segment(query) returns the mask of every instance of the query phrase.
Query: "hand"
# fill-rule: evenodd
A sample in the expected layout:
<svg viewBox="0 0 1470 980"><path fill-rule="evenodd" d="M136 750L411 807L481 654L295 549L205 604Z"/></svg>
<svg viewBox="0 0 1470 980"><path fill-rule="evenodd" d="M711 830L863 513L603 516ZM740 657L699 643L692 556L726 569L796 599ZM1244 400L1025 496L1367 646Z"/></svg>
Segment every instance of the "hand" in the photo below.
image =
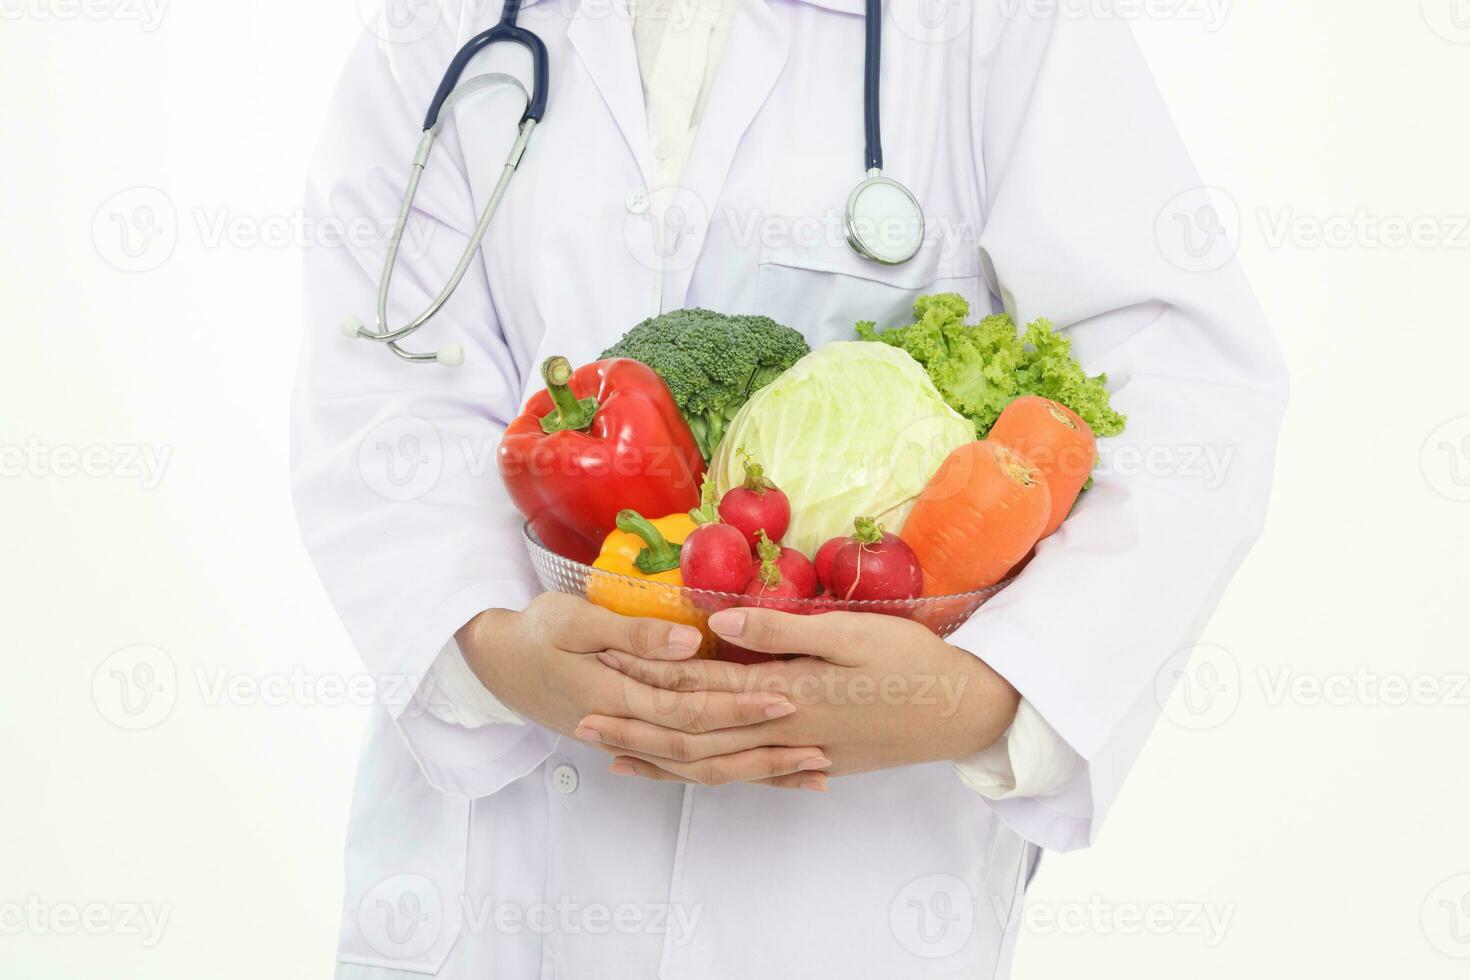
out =
<svg viewBox="0 0 1470 980"><path fill-rule="evenodd" d="M794 713L798 708L781 693L760 691L672 692L643 683L609 668L593 654L631 656L640 662L672 664L690 660L702 641L698 630L657 619L625 617L568 594L548 593L538 597L524 612L484 611L455 634L471 671L501 702L521 716L563 735L571 735L586 715L617 715L663 731L694 735L759 723ZM731 777L795 789L813 776L821 754L816 748L789 745L746 752L728 766Z"/></svg>
<svg viewBox="0 0 1470 980"><path fill-rule="evenodd" d="M774 692L791 696L800 709L789 716L734 728L694 733L661 727L627 715L594 714L581 720L581 730L596 732L598 744L615 757L612 772L703 783L726 781L733 760L759 747L819 745L833 764L825 770L833 776L968 756L991 745L1009 728L1021 699L1015 689L977 657L948 644L917 623L892 616L835 612L805 617L754 607L721 611L710 618L711 629L744 648L762 652L804 654L800 659L748 666L712 661L664 662L613 650L601 658L637 682L671 691Z"/></svg>

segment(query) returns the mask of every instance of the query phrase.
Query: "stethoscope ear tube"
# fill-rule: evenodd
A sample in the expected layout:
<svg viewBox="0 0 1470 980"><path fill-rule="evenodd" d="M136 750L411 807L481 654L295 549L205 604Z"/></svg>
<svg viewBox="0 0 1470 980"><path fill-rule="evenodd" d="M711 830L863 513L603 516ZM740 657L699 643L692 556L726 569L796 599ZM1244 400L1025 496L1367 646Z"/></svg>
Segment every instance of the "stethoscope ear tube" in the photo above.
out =
<svg viewBox="0 0 1470 980"><path fill-rule="evenodd" d="M480 219L448 281L427 308L405 325L393 330L388 325L389 292L408 218L442 120L438 119L422 133L411 167L407 188L390 237L379 284L377 300L377 331L368 331L357 317L348 317L341 326L344 335L385 343L396 356L411 362L436 362L447 367L463 364L464 354L460 345L450 345L431 353L416 353L402 348L398 342L417 331L439 312L463 280L488 230L492 218L524 153L538 120L523 115L518 134L508 156L501 175L482 212ZM497 72L476 77L452 90L440 105L445 109L464 96L497 84L509 84L520 90L529 105L530 97L516 77Z"/></svg>
<svg viewBox="0 0 1470 980"><path fill-rule="evenodd" d="M465 276L488 230L489 224L526 149L531 133L544 115L549 82L548 51L538 35L515 25L521 0L505 0L500 23L470 39L455 55L437 89L425 117L421 138L415 153L405 194L389 242L379 283L376 332L368 330L359 317L349 316L339 326L346 336L384 343L398 358L415 363L436 362L445 366L460 366L465 358L461 345L447 345L432 353L415 353L400 346L399 341L416 332L443 307ZM389 291L408 218L433 146L447 116L445 110L465 96L497 84L511 84L525 96L525 109L518 124L518 133L498 181L486 203L477 226L447 283L425 310L402 327L391 329L388 324ZM530 93L515 76L487 72L461 84L460 79L473 57L498 41L510 41L526 47L531 54L533 75Z"/></svg>
<svg viewBox="0 0 1470 980"><path fill-rule="evenodd" d="M423 124L423 130L435 129L438 124L442 110L459 84L459 80L470 61L486 47L498 41L511 41L527 48L532 58L532 87L525 112L520 121L533 120L539 122L543 117L546 105L549 76L547 49L539 37L532 32L503 22L470 39L455 55L433 98Z"/></svg>

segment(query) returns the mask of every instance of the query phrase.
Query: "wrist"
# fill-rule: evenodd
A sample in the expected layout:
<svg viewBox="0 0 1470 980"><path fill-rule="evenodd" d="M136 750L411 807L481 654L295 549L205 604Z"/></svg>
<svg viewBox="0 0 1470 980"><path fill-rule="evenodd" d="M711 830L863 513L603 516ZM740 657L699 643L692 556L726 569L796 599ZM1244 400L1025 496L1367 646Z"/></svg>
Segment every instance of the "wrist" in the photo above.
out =
<svg viewBox="0 0 1470 980"><path fill-rule="evenodd" d="M455 640L466 663L483 685L494 693L493 678L508 638L514 635L520 613L502 609L489 609L481 612L455 632Z"/></svg>
<svg viewBox="0 0 1470 980"><path fill-rule="evenodd" d="M991 747L1009 730L1016 716L1022 696L1007 680L977 657L964 651L958 651L971 661L971 695L963 699L959 720L962 730L961 749L953 758L964 759Z"/></svg>

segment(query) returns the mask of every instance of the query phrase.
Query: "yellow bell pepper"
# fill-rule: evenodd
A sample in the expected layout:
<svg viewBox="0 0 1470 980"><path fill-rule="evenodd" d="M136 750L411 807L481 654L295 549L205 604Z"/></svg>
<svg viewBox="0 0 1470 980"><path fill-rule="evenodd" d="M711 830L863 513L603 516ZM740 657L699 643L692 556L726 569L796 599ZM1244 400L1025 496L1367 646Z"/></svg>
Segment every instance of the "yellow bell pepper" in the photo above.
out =
<svg viewBox="0 0 1470 980"><path fill-rule="evenodd" d="M705 637L698 656L713 656L714 639L706 626L708 611L697 608L679 588L684 584L679 568L679 547L698 526L688 513L678 513L655 519L646 519L634 511L625 509L618 514L615 529L605 540L592 568L612 575L590 573L587 580L587 599L621 615L658 618L697 627Z"/></svg>

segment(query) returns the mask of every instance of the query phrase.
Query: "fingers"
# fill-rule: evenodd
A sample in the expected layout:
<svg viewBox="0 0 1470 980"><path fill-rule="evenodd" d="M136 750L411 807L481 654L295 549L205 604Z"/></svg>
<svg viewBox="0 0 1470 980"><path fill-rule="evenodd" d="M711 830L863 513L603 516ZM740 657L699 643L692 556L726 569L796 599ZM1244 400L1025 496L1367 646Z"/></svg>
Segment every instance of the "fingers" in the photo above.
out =
<svg viewBox="0 0 1470 980"><path fill-rule="evenodd" d="M786 717L798 709L788 697L772 692L745 692L735 693L702 691L673 692L630 681L621 690L621 709L601 710L597 707L590 707L591 715L612 716L609 720L636 719L664 728L696 734L760 724Z"/></svg>
<svg viewBox="0 0 1470 980"><path fill-rule="evenodd" d="M609 772L619 775L636 775L660 781L669 781L692 784L693 780L678 776L641 759L630 757L619 757L610 765Z"/></svg>
<svg viewBox="0 0 1470 980"><path fill-rule="evenodd" d="M813 656L839 665L856 666L866 661L862 653L876 642L886 644L900 643L907 628L923 629L911 622L890 616L837 611L814 615L799 615L762 608L740 608L719 611L710 617L709 626L715 633L747 650L777 654L795 654Z"/></svg>
<svg viewBox="0 0 1470 980"><path fill-rule="evenodd" d="M648 686L676 692L709 691L738 692L760 690L760 674L747 666L715 660L692 660L676 662L667 662L645 659L627 654L619 650L609 650L597 653L598 660L628 677Z"/></svg>
<svg viewBox="0 0 1470 980"><path fill-rule="evenodd" d="M660 660L682 660L695 656L703 639L699 629L654 618L623 616L584 600L558 596L543 603L536 609L551 640L564 650L576 653L592 653L608 649L620 650L641 657Z"/></svg>
<svg viewBox="0 0 1470 980"><path fill-rule="evenodd" d="M692 784L694 780L675 775L647 761L635 757L621 756L610 765L609 772L619 775L634 775L656 780ZM766 779L754 780L753 784L785 789L798 789L825 793L828 789L828 776L822 772L799 772Z"/></svg>
<svg viewBox="0 0 1470 980"><path fill-rule="evenodd" d="M766 746L689 763L632 753L616 756L612 772L619 763L625 763L638 772L636 763L640 761L687 781L709 786L715 786L735 782L760 782L793 776L804 777L832 765L831 761L823 756L819 749L776 747ZM797 779L797 785L801 788L804 779Z"/></svg>
<svg viewBox="0 0 1470 980"><path fill-rule="evenodd" d="M723 730L703 733L693 733L642 720L593 715L583 719L574 733L577 738L594 743L616 755L619 749L639 754L682 762L690 762L770 744L774 739L768 728L730 727Z"/></svg>

